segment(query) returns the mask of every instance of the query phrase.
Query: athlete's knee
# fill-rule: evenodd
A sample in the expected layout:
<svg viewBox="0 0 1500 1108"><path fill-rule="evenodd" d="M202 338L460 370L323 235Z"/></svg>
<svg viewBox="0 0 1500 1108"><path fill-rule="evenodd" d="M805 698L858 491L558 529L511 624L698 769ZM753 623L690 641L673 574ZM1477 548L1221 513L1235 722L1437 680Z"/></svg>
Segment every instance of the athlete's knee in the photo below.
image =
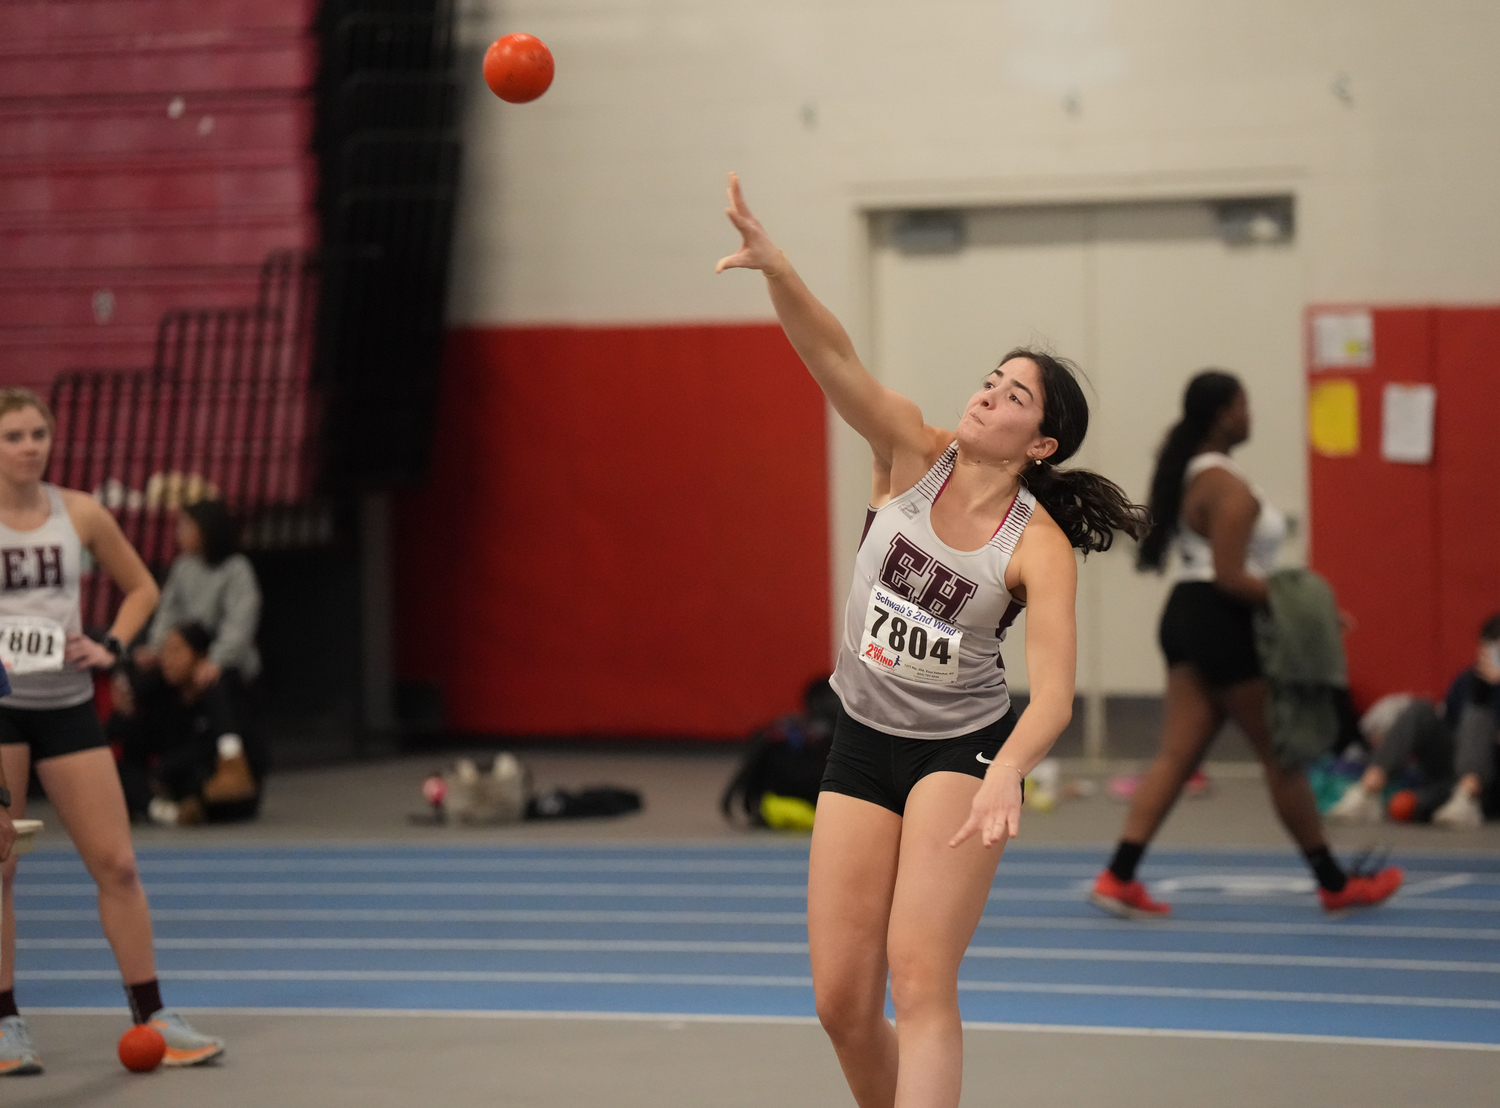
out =
<svg viewBox="0 0 1500 1108"><path fill-rule="evenodd" d="M815 1007L820 1023L835 1045L846 1043L852 1044L870 1035L884 1019L884 995L883 988L877 998L867 986L850 981L828 982L815 983Z"/></svg>
<svg viewBox="0 0 1500 1108"><path fill-rule="evenodd" d="M127 846L122 849L113 849L92 860L90 869L102 893L134 892L141 884L137 863L132 849Z"/></svg>
<svg viewBox="0 0 1500 1108"><path fill-rule="evenodd" d="M945 1010L957 1004L957 970L948 959L936 957L932 951L919 945L894 945L889 949L891 994L899 1026L903 1019L919 1018L925 1013Z"/></svg>

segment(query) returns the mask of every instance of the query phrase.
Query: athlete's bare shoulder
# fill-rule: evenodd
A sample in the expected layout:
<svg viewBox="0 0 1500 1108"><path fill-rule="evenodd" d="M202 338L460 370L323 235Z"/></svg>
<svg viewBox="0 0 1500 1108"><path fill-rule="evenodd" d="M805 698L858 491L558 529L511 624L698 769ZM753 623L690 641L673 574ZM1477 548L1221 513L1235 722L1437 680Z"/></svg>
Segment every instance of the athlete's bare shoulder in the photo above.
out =
<svg viewBox="0 0 1500 1108"><path fill-rule="evenodd" d="M58 487L65 508L73 525L81 540L86 544L98 533L98 528L107 518L111 524L113 519L101 503L93 496L78 490Z"/></svg>
<svg viewBox="0 0 1500 1108"><path fill-rule="evenodd" d="M1059 575L1076 579L1076 564L1071 543L1067 535L1041 503L1037 502L1015 548L1005 574L1007 588L1020 600L1025 601L1025 582L1043 577L1051 579Z"/></svg>
<svg viewBox="0 0 1500 1108"><path fill-rule="evenodd" d="M954 432L945 429L924 425L917 440L905 450L897 449L884 469L885 495L878 504L872 500L872 506L879 507L890 500L905 493L918 483L939 459L954 439ZM875 462L876 489L880 488L882 479L881 460L877 458Z"/></svg>

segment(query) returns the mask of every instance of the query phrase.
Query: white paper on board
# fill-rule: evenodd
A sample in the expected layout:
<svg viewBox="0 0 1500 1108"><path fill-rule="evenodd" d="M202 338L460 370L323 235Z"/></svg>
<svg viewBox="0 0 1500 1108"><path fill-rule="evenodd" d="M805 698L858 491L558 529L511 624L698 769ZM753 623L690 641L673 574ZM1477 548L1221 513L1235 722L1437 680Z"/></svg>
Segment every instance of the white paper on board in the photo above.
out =
<svg viewBox="0 0 1500 1108"><path fill-rule="evenodd" d="M1383 397L1382 440L1382 458L1387 461L1410 464L1429 464L1433 459L1436 388L1429 384L1392 384L1385 385Z"/></svg>
<svg viewBox="0 0 1500 1108"><path fill-rule="evenodd" d="M1312 317L1314 368L1369 368L1374 362L1372 315L1368 310L1321 312Z"/></svg>

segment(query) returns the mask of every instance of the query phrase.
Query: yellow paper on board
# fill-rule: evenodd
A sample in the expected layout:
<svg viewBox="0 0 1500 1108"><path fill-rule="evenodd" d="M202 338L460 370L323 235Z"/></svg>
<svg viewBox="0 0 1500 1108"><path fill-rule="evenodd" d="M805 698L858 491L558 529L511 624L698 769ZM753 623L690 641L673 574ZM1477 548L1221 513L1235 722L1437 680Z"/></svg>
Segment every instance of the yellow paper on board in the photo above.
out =
<svg viewBox="0 0 1500 1108"><path fill-rule="evenodd" d="M1338 379L1321 381L1314 385L1309 396L1309 438L1313 451L1327 457L1346 457L1356 455L1359 449L1359 402L1357 386L1352 380Z"/></svg>

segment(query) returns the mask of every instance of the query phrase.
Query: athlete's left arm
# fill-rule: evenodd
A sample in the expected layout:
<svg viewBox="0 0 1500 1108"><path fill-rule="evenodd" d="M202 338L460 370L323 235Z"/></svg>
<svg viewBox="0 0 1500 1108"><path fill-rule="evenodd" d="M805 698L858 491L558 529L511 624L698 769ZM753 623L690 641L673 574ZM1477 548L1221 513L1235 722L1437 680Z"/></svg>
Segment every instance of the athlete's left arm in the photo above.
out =
<svg viewBox="0 0 1500 1108"><path fill-rule="evenodd" d="M1027 616L1025 647L1030 685L1030 702L987 771L968 818L949 845L956 846L978 831L986 847L1018 835L1022 797L1019 783L1042 761L1071 719L1076 670L1076 625L1075 608L1077 569L1071 544L1059 527L1039 510L1027 527L1013 557L1006 583L1013 595L1024 589Z"/></svg>
<svg viewBox="0 0 1500 1108"><path fill-rule="evenodd" d="M1002 752L1026 774L1047 756L1058 736L1071 720L1076 680L1077 637L1076 616L1077 565L1071 544L1062 530L1047 516L1030 522L1014 555L1026 599L1025 651L1030 689L1030 701Z"/></svg>
<svg viewBox="0 0 1500 1108"><path fill-rule="evenodd" d="M111 513L91 495L69 490L64 493L67 509L82 542L123 593L124 598L109 632L122 643L127 645L147 622L159 598L159 589L148 568L126 538ZM109 665L110 661L90 659L90 664Z"/></svg>

